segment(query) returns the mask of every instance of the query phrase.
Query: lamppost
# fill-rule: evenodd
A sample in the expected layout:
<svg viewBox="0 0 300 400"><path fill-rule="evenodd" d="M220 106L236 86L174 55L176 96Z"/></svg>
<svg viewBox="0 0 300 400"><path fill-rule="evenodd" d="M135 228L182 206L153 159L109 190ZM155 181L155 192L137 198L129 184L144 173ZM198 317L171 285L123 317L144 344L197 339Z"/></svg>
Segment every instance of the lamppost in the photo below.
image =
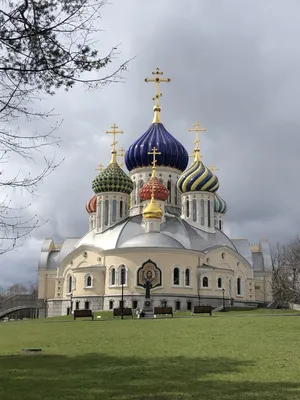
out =
<svg viewBox="0 0 300 400"><path fill-rule="evenodd" d="M71 291L70 298L70 314L72 314L73 304L73 291Z"/></svg>
<svg viewBox="0 0 300 400"><path fill-rule="evenodd" d="M225 309L225 290L223 287L222 291L223 295L223 310L222 310L224 313Z"/></svg>
<svg viewBox="0 0 300 400"><path fill-rule="evenodd" d="M126 267L122 266L121 271L121 319L123 319L124 305L124 292L125 276L125 268Z"/></svg>
<svg viewBox="0 0 300 400"><path fill-rule="evenodd" d="M200 307L200 293L201 279L199 275L198 286L198 304Z"/></svg>

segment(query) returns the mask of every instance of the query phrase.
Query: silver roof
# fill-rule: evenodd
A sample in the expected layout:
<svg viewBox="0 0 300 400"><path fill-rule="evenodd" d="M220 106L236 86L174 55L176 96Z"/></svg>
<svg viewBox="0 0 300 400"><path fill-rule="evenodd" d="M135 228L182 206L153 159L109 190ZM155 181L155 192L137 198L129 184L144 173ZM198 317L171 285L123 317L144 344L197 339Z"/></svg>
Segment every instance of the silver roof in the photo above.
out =
<svg viewBox="0 0 300 400"><path fill-rule="evenodd" d="M137 214L137 216L129 217L117 224L101 233L96 233L94 229L90 231L77 243L76 248L82 245L91 245L106 250L117 248L132 247L167 247L182 248L201 251L209 247L216 245L225 245L235 250L235 246L225 234L217 229L215 234L204 232L190 225L180 217L167 215L164 222L161 225L160 238L162 242L158 243L159 236L145 233L142 216ZM165 236L169 237L168 241Z"/></svg>
<svg viewBox="0 0 300 400"><path fill-rule="evenodd" d="M254 271L261 272L259 271L264 271L264 263L262 254L259 252L254 252L253 255L253 263Z"/></svg>
<svg viewBox="0 0 300 400"><path fill-rule="evenodd" d="M251 246L248 240L246 239L232 239L232 241L236 248L239 254L240 254L247 260L249 264L253 267L253 260Z"/></svg>

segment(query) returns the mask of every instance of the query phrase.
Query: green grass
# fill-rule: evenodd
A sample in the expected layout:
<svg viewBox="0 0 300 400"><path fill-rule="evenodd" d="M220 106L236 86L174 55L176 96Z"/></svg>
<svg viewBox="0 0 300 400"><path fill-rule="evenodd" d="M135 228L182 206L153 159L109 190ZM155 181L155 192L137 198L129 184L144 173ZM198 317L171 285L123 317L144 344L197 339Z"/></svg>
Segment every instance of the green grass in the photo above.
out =
<svg viewBox="0 0 300 400"><path fill-rule="evenodd" d="M124 320L101 319L96 321L51 319L38 321L0 323L0 399L17 400L82 400L121 400L125 399L138 400L146 399L165 400L255 400L300 400L300 381L299 376L300 362L299 330L300 320L299 316L250 316L250 310L247 318L235 318L243 313L233 312L219 313L212 317L178 318L165 318L153 320L128 319ZM43 348L43 353L28 355L21 352L24 347Z"/></svg>

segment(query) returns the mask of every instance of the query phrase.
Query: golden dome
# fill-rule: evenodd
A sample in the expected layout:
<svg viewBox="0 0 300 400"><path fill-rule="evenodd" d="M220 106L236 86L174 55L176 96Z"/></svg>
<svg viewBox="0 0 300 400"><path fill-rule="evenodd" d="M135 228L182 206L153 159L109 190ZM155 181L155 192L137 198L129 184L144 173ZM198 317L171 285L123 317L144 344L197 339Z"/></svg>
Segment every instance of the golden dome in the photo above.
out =
<svg viewBox="0 0 300 400"><path fill-rule="evenodd" d="M143 217L146 219L161 219L163 213L161 209L157 204L152 196L150 203L147 205L143 211Z"/></svg>

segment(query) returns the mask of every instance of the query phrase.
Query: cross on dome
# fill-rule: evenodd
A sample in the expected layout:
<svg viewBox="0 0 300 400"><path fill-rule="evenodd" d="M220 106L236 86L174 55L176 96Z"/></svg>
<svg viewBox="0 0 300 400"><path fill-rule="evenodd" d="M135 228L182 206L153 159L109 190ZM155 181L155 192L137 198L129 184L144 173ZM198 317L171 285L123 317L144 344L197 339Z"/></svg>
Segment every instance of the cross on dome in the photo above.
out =
<svg viewBox="0 0 300 400"><path fill-rule="evenodd" d="M156 162L157 164L156 155L162 154L156 150L158 150L155 146L152 148L152 152L149 152L147 153L153 155L153 160L151 164L152 164L152 178L154 178L156 177ZM154 199L154 179L153 179L152 186L152 190L151 197L153 201Z"/></svg>
<svg viewBox="0 0 300 400"><path fill-rule="evenodd" d="M212 163L209 167L212 172L214 173L214 172L219 170L219 168L218 168L213 164Z"/></svg>
<svg viewBox="0 0 300 400"><path fill-rule="evenodd" d="M158 69L160 68L156 68L156 70L151 74L156 76L154 77L156 78L145 78L145 82L150 83L155 83L155 91L156 89L155 97L152 98L153 101L155 101L154 112L154 116L153 123L159 123L161 122L160 118L160 114L159 114L161 110L159 103L159 98L162 97L162 93L160 93L159 88L159 84L162 83L167 83L171 81L171 79L169 78L161 78L162 74L164 73Z"/></svg>
<svg viewBox="0 0 300 400"><path fill-rule="evenodd" d="M113 136L113 143L111 144L112 148L112 152L111 150L112 156L110 164L111 163L117 163L116 156L117 152L116 151L116 144L118 143L116 140L116 135L119 134L123 134L123 131L119 130L118 131L118 126L115 124L114 123L111 127L111 130L107 130L106 133L107 134L112 134Z"/></svg>
<svg viewBox="0 0 300 400"><path fill-rule="evenodd" d="M118 151L117 156L119 156L121 160L120 164L119 165L122 169L124 165L124 162L125 150L122 146L119 150L119 153Z"/></svg>
<svg viewBox="0 0 300 400"><path fill-rule="evenodd" d="M99 164L97 168L94 170L100 171L98 172L102 172L104 168L103 164Z"/></svg>
<svg viewBox="0 0 300 400"><path fill-rule="evenodd" d="M193 128L189 128L188 131L191 132L195 132L196 134L196 139L194 143L195 145L194 153L195 155L194 161L201 161L201 159L199 156L200 151L199 146L200 139L199 138L199 132L203 132L206 131L206 128L200 126L199 122L197 121L194 125L193 123Z"/></svg>

